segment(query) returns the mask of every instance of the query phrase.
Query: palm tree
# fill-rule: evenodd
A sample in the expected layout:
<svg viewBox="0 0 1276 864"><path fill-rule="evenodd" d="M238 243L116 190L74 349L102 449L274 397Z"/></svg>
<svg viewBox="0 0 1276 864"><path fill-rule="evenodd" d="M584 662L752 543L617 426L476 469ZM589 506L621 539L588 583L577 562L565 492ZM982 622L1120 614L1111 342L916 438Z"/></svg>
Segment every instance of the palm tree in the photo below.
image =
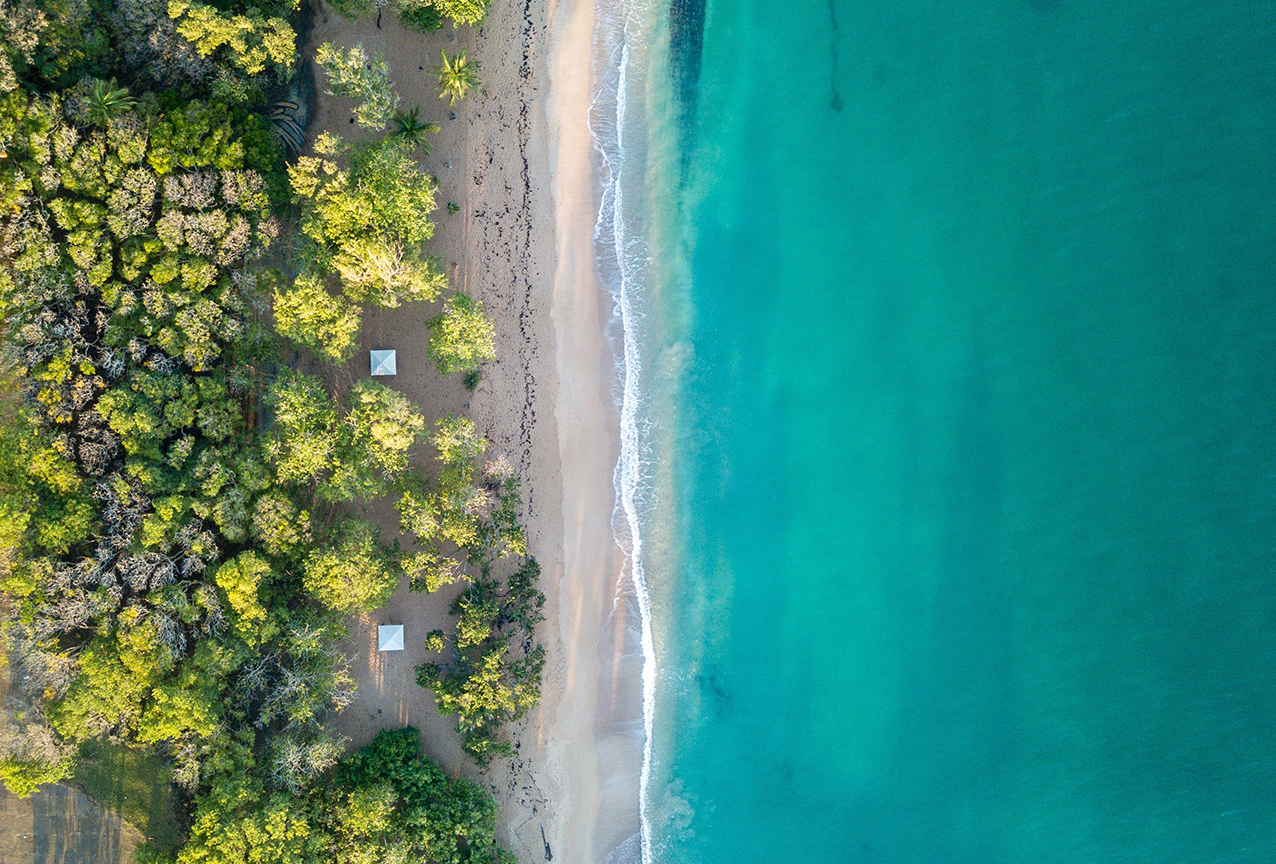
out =
<svg viewBox="0 0 1276 864"><path fill-rule="evenodd" d="M131 97L127 88L118 88L114 79L109 82L101 79L94 79L87 97L87 113L91 121L105 127L111 120L136 105L136 100Z"/></svg>
<svg viewBox="0 0 1276 864"><path fill-rule="evenodd" d="M454 106L457 100L465 97L471 87L477 88L480 83L477 73L481 65L476 61L467 61L464 48L458 55L449 59L445 51L441 51L442 65L431 71L438 76L439 98L449 98L449 107Z"/></svg>
<svg viewBox="0 0 1276 864"><path fill-rule="evenodd" d="M419 107L414 106L409 112L396 111L392 121L393 128L390 134L401 138L413 146L420 147L426 156L430 155L430 146L425 134L435 134L441 131L440 125L430 122L420 122L419 117Z"/></svg>

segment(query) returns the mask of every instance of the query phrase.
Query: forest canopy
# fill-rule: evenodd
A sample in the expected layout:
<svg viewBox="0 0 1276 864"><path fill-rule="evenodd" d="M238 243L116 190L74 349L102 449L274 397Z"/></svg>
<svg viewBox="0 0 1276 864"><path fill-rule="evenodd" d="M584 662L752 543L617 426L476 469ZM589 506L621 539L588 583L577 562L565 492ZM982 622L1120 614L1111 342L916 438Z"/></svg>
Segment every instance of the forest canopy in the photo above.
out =
<svg viewBox="0 0 1276 864"><path fill-rule="evenodd" d="M271 107L298 98L297 3L281 0L205 4L188 0L25 0L0 8L0 487L0 629L11 682L0 717L0 779L17 795L75 777L78 763L106 744L148 753L169 767L186 842L145 854L178 862L427 860L442 862L508 861L493 839L495 804L478 785L448 778L422 754L416 729L389 731L353 753L328 721L354 699L342 616L381 607L402 580L425 592L455 585L461 629L429 644L451 654L419 672L444 711L458 714L466 747L481 761L510 749L499 731L536 701L542 653L533 635L542 599L518 520L517 480L468 418L447 417L435 424L400 391L363 377L346 384L329 366L349 361L358 345L362 308L446 302L434 325L439 368L473 370L494 356L492 329L479 304L455 293L431 251L436 184L417 162L417 141L391 133L357 145L319 134L309 154L298 154ZM329 47L319 59L332 91L361 96L364 125L383 131L399 101L375 59ZM390 544L358 508L387 497L397 503L408 542ZM422 4L461 24L481 20L484 5Z"/></svg>

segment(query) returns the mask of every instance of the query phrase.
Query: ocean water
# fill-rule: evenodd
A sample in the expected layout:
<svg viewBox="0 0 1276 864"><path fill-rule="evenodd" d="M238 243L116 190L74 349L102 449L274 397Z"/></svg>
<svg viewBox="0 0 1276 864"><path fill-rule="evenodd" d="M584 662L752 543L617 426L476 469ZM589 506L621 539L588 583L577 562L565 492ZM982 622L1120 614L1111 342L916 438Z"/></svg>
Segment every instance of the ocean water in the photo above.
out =
<svg viewBox="0 0 1276 864"><path fill-rule="evenodd" d="M615 7L598 126L609 198L599 223L600 266L619 302L614 332L628 445L618 473L618 532L638 557L636 601L647 615L649 763L644 778L645 860L694 864L770 862L1276 862L1276 8L1269 2L1113 2L1109 0L901 0L897 2L708 0L700 22L692 0Z"/></svg>

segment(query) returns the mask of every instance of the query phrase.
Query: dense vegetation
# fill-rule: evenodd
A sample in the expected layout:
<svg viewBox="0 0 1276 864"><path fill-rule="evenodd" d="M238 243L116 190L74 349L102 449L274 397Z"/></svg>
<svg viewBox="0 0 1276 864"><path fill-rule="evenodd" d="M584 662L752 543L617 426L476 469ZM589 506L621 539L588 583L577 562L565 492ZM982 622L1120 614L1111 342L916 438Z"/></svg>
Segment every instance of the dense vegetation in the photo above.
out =
<svg viewBox="0 0 1276 864"><path fill-rule="evenodd" d="M429 430L424 414L398 391L365 378L342 392L288 365L301 348L322 364L349 360L357 346L362 306L436 301L448 293L447 277L427 250L436 186L414 161L429 125L398 111L384 63L325 45L318 56L331 92L357 96L359 123L389 134L356 147L326 134L291 164L264 108L290 88L299 62L289 0L245 0L207 5L187 0L26 0L0 8L0 306L3 346L0 356L0 576L9 685L0 719L0 779L18 795L66 778L107 747L169 767L187 837L179 849L151 849L151 858L183 862L427 860L441 862L508 860L493 842L494 803L477 785L445 778L422 754L415 729L387 732L352 755L325 721L353 699L353 682L336 643L345 636L342 615L382 606L404 576L421 592L456 585L456 631L427 637L440 659L417 670L445 713L456 714L465 746L480 762L510 750L500 731L538 699L542 653L533 636L543 600L520 526L516 479L468 418L446 417ZM443 374L473 374L494 352L492 328L478 303L454 293L431 321L431 354ZM351 506L393 495L408 542L389 542ZM483 3L421 2L398 11L470 23L482 17ZM346 2L349 15L371 10Z"/></svg>

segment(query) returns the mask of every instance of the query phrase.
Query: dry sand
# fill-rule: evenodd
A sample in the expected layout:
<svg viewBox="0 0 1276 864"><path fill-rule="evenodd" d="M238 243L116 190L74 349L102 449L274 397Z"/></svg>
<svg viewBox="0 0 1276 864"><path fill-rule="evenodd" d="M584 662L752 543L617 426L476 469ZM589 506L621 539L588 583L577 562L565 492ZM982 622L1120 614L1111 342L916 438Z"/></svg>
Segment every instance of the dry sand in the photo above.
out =
<svg viewBox="0 0 1276 864"><path fill-rule="evenodd" d="M365 313L364 348L396 348L399 376L386 380L421 405L431 420L450 412L467 412L520 471L531 552L541 563L546 619L538 633L548 652L541 705L511 731L518 755L481 772L460 750L453 720L437 716L432 694L414 684L413 667L427 657L422 641L428 630L445 625L453 590L425 596L400 588L386 608L348 622L359 695L336 723L357 747L384 728L419 727L428 753L450 772L475 777L495 793L501 805L501 839L522 861L601 862L637 830L637 774L641 756L639 686L625 637L625 604L613 615L624 558L612 535L613 472L618 452L617 416L611 389L613 362L604 335L611 304L595 284L591 238L597 206L592 142L587 125L593 19L591 0L495 0L484 25L423 35L400 27L388 9L381 20L347 21L322 5L316 15L307 55L323 41L384 52L404 106L421 105L423 119L443 126L421 164L440 181L438 228L431 250L442 257L456 286L481 300L496 322L498 354L475 393L466 393L458 376L440 381L426 357L426 319L438 309L414 306ZM482 66L482 91L450 109L434 95L430 68L438 63L440 47L453 54L463 46ZM357 138L346 100L320 96L312 132L326 129ZM398 654L376 653L376 625L404 623L407 650ZM368 373L366 352L329 377L340 387ZM395 537L397 520L388 504L367 513ZM461 208L452 216L442 208L450 201Z"/></svg>

